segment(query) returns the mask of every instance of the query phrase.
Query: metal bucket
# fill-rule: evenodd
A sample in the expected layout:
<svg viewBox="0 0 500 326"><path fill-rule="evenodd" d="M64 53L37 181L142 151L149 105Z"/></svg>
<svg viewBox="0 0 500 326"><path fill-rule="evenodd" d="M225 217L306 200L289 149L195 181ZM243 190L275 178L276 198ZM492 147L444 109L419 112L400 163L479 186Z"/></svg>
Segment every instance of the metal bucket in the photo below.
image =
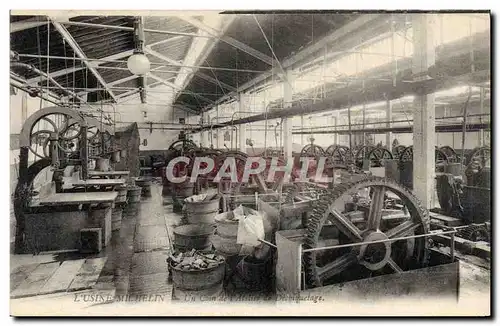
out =
<svg viewBox="0 0 500 326"><path fill-rule="evenodd" d="M236 255L240 252L242 245L236 243L237 239L237 237L224 237L219 234L217 232L211 237L211 241L213 246L216 250L217 251L225 255Z"/></svg>
<svg viewBox="0 0 500 326"><path fill-rule="evenodd" d="M215 217L219 210L219 204L220 200L218 196L210 201L202 202L191 202L184 200L185 205L186 209L186 215L189 223L192 224L206 223L207 224L215 224Z"/></svg>
<svg viewBox="0 0 500 326"><path fill-rule="evenodd" d="M237 270L243 281L246 284L252 289L261 289L267 287L271 278L269 271L269 261L265 260L258 260L250 256L245 256L242 260L238 265Z"/></svg>
<svg viewBox="0 0 500 326"><path fill-rule="evenodd" d="M210 300L210 298L214 298L214 300L223 295L224 291L223 282L217 284L212 287L206 289L190 291L191 290L185 290L174 286L172 293L172 300L178 301L195 302L205 302Z"/></svg>
<svg viewBox="0 0 500 326"><path fill-rule="evenodd" d="M140 202L140 197L142 189L142 188L137 186L133 186L128 188L127 193L128 202L131 203L135 203Z"/></svg>
<svg viewBox="0 0 500 326"><path fill-rule="evenodd" d="M110 169L110 164L109 159L103 158L97 158L96 163L96 170L99 171L109 171Z"/></svg>
<svg viewBox="0 0 500 326"><path fill-rule="evenodd" d="M139 178L141 179L136 179L135 182L136 186L142 187L141 188L141 195L145 197L151 197L151 189L152 183L151 179L143 179Z"/></svg>
<svg viewBox="0 0 500 326"><path fill-rule="evenodd" d="M118 230L121 228L121 223L122 219L123 209L119 207L114 207L112 213L112 229L113 231Z"/></svg>
<svg viewBox="0 0 500 326"><path fill-rule="evenodd" d="M460 163L447 163L449 164L445 164L444 167L443 172L445 173L449 173L455 176L459 176L462 175L462 164Z"/></svg>
<svg viewBox="0 0 500 326"><path fill-rule="evenodd" d="M213 289L214 287L223 283L225 272L225 261L223 261L216 266L202 270L184 270L172 265L170 267L174 288L183 291L199 291L209 289Z"/></svg>
<svg viewBox="0 0 500 326"><path fill-rule="evenodd" d="M181 251L190 251L191 249L202 250L206 250L212 247L210 236L214 233L214 227L209 225L199 224L201 225L189 224L176 227L173 232L174 234L174 243L176 248Z"/></svg>
<svg viewBox="0 0 500 326"><path fill-rule="evenodd" d="M234 214L231 212L227 212L225 213L219 214L215 217L215 221L218 234L223 237L236 237L238 232L238 227L239 223L238 220L233 220L227 219L227 218L229 214Z"/></svg>

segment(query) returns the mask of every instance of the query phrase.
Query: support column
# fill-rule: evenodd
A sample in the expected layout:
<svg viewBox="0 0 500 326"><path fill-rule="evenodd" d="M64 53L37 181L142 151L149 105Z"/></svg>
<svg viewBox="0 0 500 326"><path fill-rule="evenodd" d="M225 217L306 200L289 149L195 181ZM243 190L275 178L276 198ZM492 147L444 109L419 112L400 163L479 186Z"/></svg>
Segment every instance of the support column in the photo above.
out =
<svg viewBox="0 0 500 326"><path fill-rule="evenodd" d="M387 100L386 117L387 124L385 125L389 128L393 127L392 126L392 102L389 100ZM390 151L392 147L392 132L390 131L386 133L386 146Z"/></svg>
<svg viewBox="0 0 500 326"><path fill-rule="evenodd" d="M221 144L220 137L224 134L220 132L221 128L216 128L218 129L213 129L215 137L214 142L214 147L217 149L219 149ZM218 124L219 122L219 106L217 106L216 111L216 116L215 123Z"/></svg>
<svg viewBox="0 0 500 326"><path fill-rule="evenodd" d="M304 115L302 114L300 118L301 126L301 130L304 131ZM302 147L305 146L304 141L304 135L302 132L301 137L301 145Z"/></svg>
<svg viewBox="0 0 500 326"><path fill-rule="evenodd" d="M245 153L247 152L246 138L246 124L240 124L238 127L238 150ZM240 93L239 95L238 108L240 112L249 111L248 106L248 101L249 99L247 94ZM242 113L239 115L241 116L244 114Z"/></svg>
<svg viewBox="0 0 500 326"><path fill-rule="evenodd" d="M422 89L416 88L417 93L415 97L414 104L413 145L413 187L416 195L427 209L432 208L435 189L434 185L435 169L435 147L436 143L435 134L435 95L431 94L425 95L420 93ZM434 35L433 36L435 15L429 14L414 14L412 17L414 48L412 73L416 76L413 81L419 82L428 78L427 72L429 67L435 64L435 58Z"/></svg>
<svg viewBox="0 0 500 326"><path fill-rule="evenodd" d="M362 127L364 131L366 129L366 107L365 102L363 102L362 109ZM364 132L362 134L362 142L363 146L366 146L366 133Z"/></svg>
<svg viewBox="0 0 500 326"><path fill-rule="evenodd" d="M332 127L333 125L335 132L337 129L337 127L339 118L339 114L337 111L332 117ZM339 134L335 133L333 135L333 144L338 145L338 135Z"/></svg>
<svg viewBox="0 0 500 326"><path fill-rule="evenodd" d="M480 114L484 114L484 100L485 94L484 87L480 87ZM478 143L479 147L485 146L484 145L484 131L482 128L479 132L478 136L479 138ZM480 123L484 122L483 121L483 117L481 115L480 117Z"/></svg>
<svg viewBox="0 0 500 326"><path fill-rule="evenodd" d="M293 123L292 118L283 118L283 137L284 155L288 162L293 160L292 152L293 148L293 140L292 131ZM292 88L293 82L293 74L292 70L287 70L284 82L283 83L283 92L284 108L288 108L292 106L292 102L293 92Z"/></svg>

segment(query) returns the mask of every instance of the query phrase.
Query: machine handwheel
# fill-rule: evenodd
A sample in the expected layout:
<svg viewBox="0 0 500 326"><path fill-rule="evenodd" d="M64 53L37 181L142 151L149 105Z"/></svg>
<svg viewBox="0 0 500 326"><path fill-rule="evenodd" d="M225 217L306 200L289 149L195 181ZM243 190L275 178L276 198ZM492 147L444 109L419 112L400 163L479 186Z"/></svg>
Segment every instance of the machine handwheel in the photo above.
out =
<svg viewBox="0 0 500 326"><path fill-rule="evenodd" d="M416 197L403 187L391 181L376 177L369 177L358 181L340 184L321 197L315 206L308 224L305 242L305 249L337 245L367 242L400 238L420 234L427 234L429 229L429 215L422 207ZM425 267L428 260L428 242L424 237L371 244L364 244L359 246L308 252L304 253L307 282L312 287L319 287L330 284L390 273L400 273L408 269ZM395 216L393 211L386 210L386 198L397 196L404 204L405 208ZM361 208L360 196L366 200L364 208L362 218L357 214L352 214L352 205L345 204L358 202ZM389 215L394 215L389 218L383 218Z"/></svg>

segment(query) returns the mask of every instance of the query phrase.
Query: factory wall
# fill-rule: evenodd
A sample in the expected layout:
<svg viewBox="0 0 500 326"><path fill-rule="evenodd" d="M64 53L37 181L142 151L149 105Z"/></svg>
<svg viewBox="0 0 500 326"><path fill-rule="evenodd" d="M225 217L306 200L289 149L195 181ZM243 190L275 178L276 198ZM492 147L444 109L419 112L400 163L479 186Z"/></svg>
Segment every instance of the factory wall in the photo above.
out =
<svg viewBox="0 0 500 326"><path fill-rule="evenodd" d="M186 122L191 121L193 116L185 111L173 108L170 104L168 97L164 100L160 101L154 98L148 99L146 104L141 103L139 97L135 96L132 100L128 100L122 104L104 106L104 110L111 115L115 114L117 125L120 126L127 125L134 122L138 123L140 137L141 141L139 150L166 150L174 141L178 139L179 130L168 130L168 128L179 128L179 125L169 125L153 124L151 130L149 122L172 123L178 124L180 118L184 118Z"/></svg>

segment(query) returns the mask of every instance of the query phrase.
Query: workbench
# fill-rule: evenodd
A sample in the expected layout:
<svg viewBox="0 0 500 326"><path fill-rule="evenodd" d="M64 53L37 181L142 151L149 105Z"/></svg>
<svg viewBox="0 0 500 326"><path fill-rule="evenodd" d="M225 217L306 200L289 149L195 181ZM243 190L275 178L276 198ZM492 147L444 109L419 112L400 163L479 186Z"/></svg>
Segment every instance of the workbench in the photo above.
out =
<svg viewBox="0 0 500 326"><path fill-rule="evenodd" d="M101 186L105 187L110 186L117 186L125 184L126 180L124 179L89 179L85 180L77 180L70 183L74 187L86 187Z"/></svg>
<svg viewBox="0 0 500 326"><path fill-rule="evenodd" d="M50 206L71 205L90 204L113 203L118 195L118 192L112 191L107 192L97 192L75 193L57 193L51 194L38 200L38 204L42 206Z"/></svg>
<svg viewBox="0 0 500 326"><path fill-rule="evenodd" d="M90 170L92 171L88 171L88 176L91 177L113 177L128 176L130 172L131 171L100 171Z"/></svg>

